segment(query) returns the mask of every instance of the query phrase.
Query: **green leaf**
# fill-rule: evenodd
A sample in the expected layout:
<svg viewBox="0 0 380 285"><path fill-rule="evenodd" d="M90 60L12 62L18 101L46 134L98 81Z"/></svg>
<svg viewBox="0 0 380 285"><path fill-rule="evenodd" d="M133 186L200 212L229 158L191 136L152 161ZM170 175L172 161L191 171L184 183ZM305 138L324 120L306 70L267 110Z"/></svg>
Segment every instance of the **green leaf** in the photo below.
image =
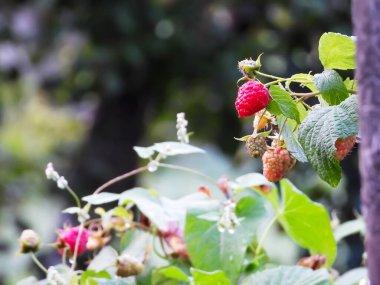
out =
<svg viewBox="0 0 380 285"><path fill-rule="evenodd" d="M286 118L282 116L277 116L278 125L283 126L281 134L285 142L286 146L286 147L297 160L301 162L307 162L307 159L301 144L300 143L298 139L298 124L295 120L287 119L285 123L284 122Z"/></svg>
<svg viewBox="0 0 380 285"><path fill-rule="evenodd" d="M355 42L353 38L342 34L329 32L322 35L319 42L319 48L318 48L320 60L325 69L339 69L344 70L351 69L355 69L356 66L355 61Z"/></svg>
<svg viewBox="0 0 380 285"><path fill-rule="evenodd" d="M351 79L347 77L344 81L344 83L347 89L356 90L357 90L357 80L353 79Z"/></svg>
<svg viewBox="0 0 380 285"><path fill-rule="evenodd" d="M250 173L236 178L236 183L235 187L238 187L234 190L238 190L240 188L249 188L253 190L271 203L274 208L274 209L278 209L279 205L279 200L278 195L277 188L274 183L269 182L262 174L258 173ZM271 191L267 192L260 191L260 188L256 186L265 186L263 185L271 187Z"/></svg>
<svg viewBox="0 0 380 285"><path fill-rule="evenodd" d="M368 276L368 269L364 267L361 267L350 270L335 280L334 285L353 285L357 284L360 280Z"/></svg>
<svg viewBox="0 0 380 285"><path fill-rule="evenodd" d="M83 197L82 200L89 203L93 205L98 205L107 203L119 200L120 194L111 193L107 192L102 192L98 194L95 194Z"/></svg>
<svg viewBox="0 0 380 285"><path fill-rule="evenodd" d="M278 212L278 220L289 236L302 247L306 248L313 254L317 254L326 255L330 267L333 263L336 256L336 243L332 231L328 214L324 206L310 200L305 194L300 191L286 179L282 179L280 182L281 191L283 203L282 207Z"/></svg>
<svg viewBox="0 0 380 285"><path fill-rule="evenodd" d="M365 231L365 224L362 218L358 218L358 219L350 221L348 221L340 225L335 229L334 234L335 239L337 243L346 237L350 235L351 235L359 233L363 235L364 235Z"/></svg>
<svg viewBox="0 0 380 285"><path fill-rule="evenodd" d="M174 266L164 266L166 267L162 267L154 269L152 275L152 280L151 284L154 285L175 285L186 284L191 281L190 280L188 276L182 271L178 268Z"/></svg>
<svg viewBox="0 0 380 285"><path fill-rule="evenodd" d="M127 201L132 201L144 215L146 215L157 228L164 231L168 229L168 224L171 220L169 214L163 206L161 201L158 196L154 195L146 189L137 187L132 189L122 192L119 199L119 205L123 205Z"/></svg>
<svg viewBox="0 0 380 285"><path fill-rule="evenodd" d="M323 99L330 105L337 105L349 97L349 94L345 85L342 79L338 73L334 70L326 70L319 74L315 74L314 81L318 89L321 94Z"/></svg>
<svg viewBox="0 0 380 285"><path fill-rule="evenodd" d="M193 208L187 211L185 230L185 239L189 255L193 266L201 270L210 271L223 270L233 285L236 284L242 270L246 249L255 235L258 227L266 215L263 198L249 196L241 199L236 206L236 215L241 220L241 224L237 227L235 233L231 234L227 232L222 233L218 230L216 222L207 220L199 217L211 211L206 208Z"/></svg>
<svg viewBox="0 0 380 285"><path fill-rule="evenodd" d="M87 270L83 272L80 277L80 284L83 285L90 285L92 280L93 281L96 282L93 284L97 284L99 283L95 281L94 278L107 279L111 279L111 278L110 274L106 271L105 270L97 272L98 271L92 270Z"/></svg>
<svg viewBox="0 0 380 285"><path fill-rule="evenodd" d="M247 278L243 281L242 285L328 285L330 284L328 272L324 269L316 270L315 271L311 269L299 266L281 266L279 267L265 270L252 275Z"/></svg>
<svg viewBox="0 0 380 285"><path fill-rule="evenodd" d="M119 205L122 205L128 202L132 201L144 215L148 217L153 224L159 229L163 231L168 230L168 226L170 222L176 221L180 222L185 219L185 216L187 209L196 206L203 206L208 209L211 209L218 201L208 199L207 196L201 193L195 193L181 198L177 200L172 200L164 197L160 197L151 191L138 187L125 191L120 194Z"/></svg>
<svg viewBox="0 0 380 285"><path fill-rule="evenodd" d="M229 280L223 271L220 271L208 272L192 268L191 273L194 278L193 284L196 285L217 285L215 284L222 285L231 285L230 281Z"/></svg>
<svg viewBox="0 0 380 285"><path fill-rule="evenodd" d="M161 142L163 143L158 143L154 144L152 148L156 151L165 156L171 156L183 154L201 153L205 153L205 151L192 145L183 143L175 142Z"/></svg>
<svg viewBox="0 0 380 285"><path fill-rule="evenodd" d="M155 150L152 146L150 147L144 147L134 146L133 148L140 158L146 159L152 157L155 151Z"/></svg>
<svg viewBox="0 0 380 285"><path fill-rule="evenodd" d="M288 89L290 88L290 84L293 82L299 83L301 86L305 86L311 90L313 92L317 91L317 89L313 81L314 81L314 76L310 74L301 73L299 74L295 74L291 76L290 80L287 80L285 84L286 88Z"/></svg>
<svg viewBox="0 0 380 285"><path fill-rule="evenodd" d="M279 110L282 115L283 115L288 118L294 119L295 121L299 122L300 120L300 115L295 102L293 100L289 93L281 88L281 87L277 85L274 85L270 87L270 94L272 98L272 99L267 108L267 110L272 114L271 110L274 111L274 114L277 115Z"/></svg>
<svg viewBox="0 0 380 285"><path fill-rule="evenodd" d="M116 265L116 262L118 255L116 250L110 246L107 246L101 249L101 250L90 263L87 269L88 270L100 271L108 269L111 265Z"/></svg>
<svg viewBox="0 0 380 285"><path fill-rule="evenodd" d="M299 129L299 133L298 138L304 150L306 156L308 160L319 175L319 176L333 187L337 186L341 178L341 168L338 160L335 159L335 151L336 153L335 143L338 138L346 138L357 134L358 130L358 111L357 96L353 95L337 106L333 106L321 107L309 112L309 114L302 123Z"/></svg>

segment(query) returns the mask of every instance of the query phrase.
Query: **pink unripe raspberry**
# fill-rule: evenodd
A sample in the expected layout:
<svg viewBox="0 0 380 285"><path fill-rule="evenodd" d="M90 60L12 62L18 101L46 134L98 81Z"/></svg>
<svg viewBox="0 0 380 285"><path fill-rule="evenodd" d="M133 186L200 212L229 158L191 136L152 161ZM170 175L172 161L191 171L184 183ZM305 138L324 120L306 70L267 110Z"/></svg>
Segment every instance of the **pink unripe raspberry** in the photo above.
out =
<svg viewBox="0 0 380 285"><path fill-rule="evenodd" d="M270 100L270 95L268 89L262 84L256 81L248 81L240 87L238 91L238 95L235 102L235 106L238 113L239 117L247 117L253 115L259 111L263 109L269 104Z"/></svg>
<svg viewBox="0 0 380 285"><path fill-rule="evenodd" d="M263 162L263 174L267 179L268 181L272 182L276 182L285 176L288 171L293 167L295 163L295 159L290 155L289 151L283 148L279 147L275 149L268 149L264 154L262 158Z"/></svg>
<svg viewBox="0 0 380 285"><path fill-rule="evenodd" d="M356 136L352 136L350 137L344 138L340 138L336 140L335 144L336 150L335 156L337 160L343 160L346 156L352 149L356 141Z"/></svg>
<svg viewBox="0 0 380 285"><path fill-rule="evenodd" d="M80 232L80 227L78 226L76 227L67 227L61 230L58 230L58 239L57 237L58 251L61 254L65 253L64 252L65 248L67 249L67 253L66 251L67 256L71 256L74 254L76 241ZM81 232L78 244L77 255L81 255L86 249L86 245L88 241L89 234L87 229L83 228Z"/></svg>

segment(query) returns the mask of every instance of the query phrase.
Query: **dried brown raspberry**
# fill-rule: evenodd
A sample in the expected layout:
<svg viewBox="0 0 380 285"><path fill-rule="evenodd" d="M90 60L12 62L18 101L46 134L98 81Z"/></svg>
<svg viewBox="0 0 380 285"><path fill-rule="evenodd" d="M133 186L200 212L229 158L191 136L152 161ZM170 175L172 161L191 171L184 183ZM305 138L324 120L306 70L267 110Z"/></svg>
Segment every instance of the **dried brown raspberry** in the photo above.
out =
<svg viewBox="0 0 380 285"><path fill-rule="evenodd" d="M262 157L262 156L265 152L267 148L266 139L263 137L256 134L254 134L250 136L246 142L246 148L247 152L251 157L256 158Z"/></svg>

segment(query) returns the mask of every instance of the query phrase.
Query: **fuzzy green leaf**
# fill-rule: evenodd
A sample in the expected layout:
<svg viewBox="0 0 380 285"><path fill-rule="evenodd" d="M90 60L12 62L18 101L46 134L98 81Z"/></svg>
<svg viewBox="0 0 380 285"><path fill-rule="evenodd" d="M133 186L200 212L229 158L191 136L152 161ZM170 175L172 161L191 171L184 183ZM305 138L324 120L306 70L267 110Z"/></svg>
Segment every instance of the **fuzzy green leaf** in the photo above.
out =
<svg viewBox="0 0 380 285"><path fill-rule="evenodd" d="M314 80L316 86L321 94L323 99L330 105L338 105L343 101L348 98L349 94L345 85L342 79L338 73L334 70L326 70L321 73L315 75Z"/></svg>
<svg viewBox="0 0 380 285"><path fill-rule="evenodd" d="M227 232L221 233L217 227L217 222L204 219L201 217L210 211L208 208L194 208L188 211L186 216L185 237L188 252L193 266L201 270L209 271L222 270L230 280L232 284L236 284L241 272L242 272L246 250L256 233L258 227L266 216L263 198L249 196L241 199L236 206L236 214L242 223L236 229L234 235Z"/></svg>
<svg viewBox="0 0 380 285"><path fill-rule="evenodd" d="M339 69L344 70L351 69L355 69L355 52L356 48L355 42L353 38L342 34L329 32L322 35L319 42L319 57L322 64L326 69Z"/></svg>
<svg viewBox="0 0 380 285"><path fill-rule="evenodd" d="M333 106L321 107L309 112L309 114L302 123L299 130L298 138L304 150L307 159L322 179L329 183L332 187L336 187L340 181L341 177L341 168L339 162L334 156L336 151L335 143L338 138L346 138L357 134L358 130L358 111L357 96L353 95L337 106Z"/></svg>
<svg viewBox="0 0 380 285"><path fill-rule="evenodd" d="M267 110L271 113L275 113L273 114L278 115L278 111L279 112L283 115L288 118L294 119L295 121L300 122L300 115L297 107L295 102L293 100L289 93L281 88L281 87L277 85L274 85L270 87L270 94L272 98L272 99L267 108ZM273 111L275 112L271 112L271 110Z"/></svg>
<svg viewBox="0 0 380 285"><path fill-rule="evenodd" d="M330 285L328 272L324 269L314 271L311 269L299 266L281 266L279 267L265 270L252 275L247 278L243 281L242 285Z"/></svg>
<svg viewBox="0 0 380 285"><path fill-rule="evenodd" d="M283 203L282 207L278 212L278 220L289 236L301 246L308 249L313 254L320 254L326 256L330 267L333 263L336 256L336 243L333 234L328 214L324 206L310 200L305 194L300 191L286 179L282 179L280 182L281 191Z"/></svg>

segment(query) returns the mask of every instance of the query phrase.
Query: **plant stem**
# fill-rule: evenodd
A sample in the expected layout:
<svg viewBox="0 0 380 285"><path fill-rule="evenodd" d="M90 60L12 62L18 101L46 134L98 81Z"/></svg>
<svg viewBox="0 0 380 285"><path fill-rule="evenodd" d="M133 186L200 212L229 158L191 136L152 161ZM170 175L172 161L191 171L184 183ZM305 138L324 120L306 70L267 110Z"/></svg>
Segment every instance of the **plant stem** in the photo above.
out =
<svg viewBox="0 0 380 285"><path fill-rule="evenodd" d="M285 118L285 119L281 127L280 128L279 132L278 139L281 140L281 135L286 122L288 118Z"/></svg>
<svg viewBox="0 0 380 285"><path fill-rule="evenodd" d="M78 208L82 208L81 207L80 199L79 198L73 190L74 189L70 188L67 184L66 189L67 191L68 189L68 191L74 199Z"/></svg>
<svg viewBox="0 0 380 285"><path fill-rule="evenodd" d="M144 166L131 171L124 174L116 177L110 180L101 186L96 189L93 193L93 194L97 194L99 193L106 188L115 183L120 181L137 174L146 170L147 170L147 166Z"/></svg>
<svg viewBox="0 0 380 285"><path fill-rule="evenodd" d="M304 97L308 97L307 98L315 96L320 94L321 93L317 91L317 92L301 93L296 93L294 92L290 93L290 95L304 98Z"/></svg>
<svg viewBox="0 0 380 285"><path fill-rule="evenodd" d="M287 79L277 79L279 80L272 81L265 84L263 84L267 87L271 85L272 85L283 82L289 80Z"/></svg>
<svg viewBox="0 0 380 285"><path fill-rule="evenodd" d="M76 239L74 251L73 255L72 260L71 270L73 271L75 270L76 262L77 257L78 253L80 239L84 229L84 223L81 223L80 226L77 238Z"/></svg>
<svg viewBox="0 0 380 285"><path fill-rule="evenodd" d="M169 164L160 163L157 165L166 168L174 169L182 171L187 172L200 176L204 178L210 182L218 186L217 180L216 182L213 178L204 174L193 169L181 166Z"/></svg>
<svg viewBox="0 0 380 285"><path fill-rule="evenodd" d="M47 274L48 272L47 268L39 261L34 252L30 252L30 254L35 264L43 271Z"/></svg>
<svg viewBox="0 0 380 285"><path fill-rule="evenodd" d="M263 235L259 242L255 252L255 256L257 256L260 252L263 246L263 242L264 242L271 228L274 224L276 221L278 217L278 215L275 215L269 223L265 230L264 231Z"/></svg>
<svg viewBox="0 0 380 285"><path fill-rule="evenodd" d="M256 74L269 78L273 79L278 80L286 81L288 79L280 77L271 75L257 71L256 72L255 70Z"/></svg>

